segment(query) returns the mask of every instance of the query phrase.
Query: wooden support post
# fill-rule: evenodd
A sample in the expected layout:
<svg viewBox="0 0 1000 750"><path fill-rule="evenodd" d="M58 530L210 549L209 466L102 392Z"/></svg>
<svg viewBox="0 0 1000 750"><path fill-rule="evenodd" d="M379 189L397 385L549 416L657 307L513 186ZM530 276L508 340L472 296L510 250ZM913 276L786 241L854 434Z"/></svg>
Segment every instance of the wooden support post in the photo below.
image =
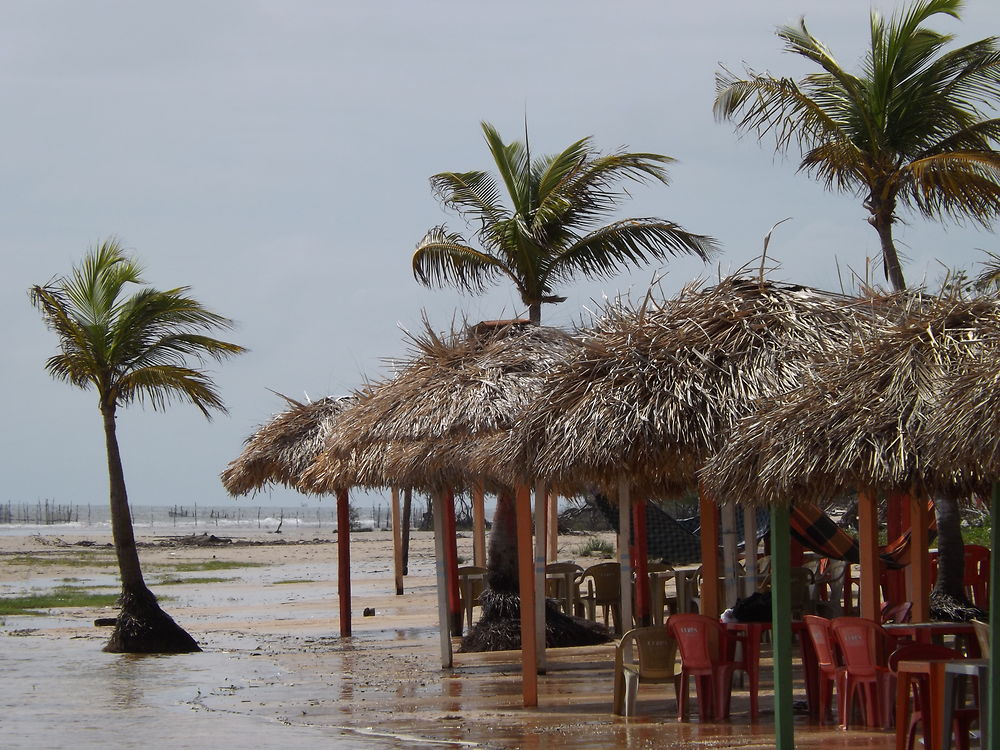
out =
<svg viewBox="0 0 1000 750"><path fill-rule="evenodd" d="M736 599L740 596L738 575L737 577L738 535L736 512L736 507L731 501L721 505L721 531L723 558L724 598L720 608L724 609L735 604Z"/></svg>
<svg viewBox="0 0 1000 750"><path fill-rule="evenodd" d="M906 598L912 602L911 618L913 622L929 622L929 594L931 590L929 555L929 528L930 514L926 496L919 492L915 491L910 494L908 519L911 523L911 532L908 573L909 592Z"/></svg>
<svg viewBox="0 0 1000 750"><path fill-rule="evenodd" d="M473 490L472 506L473 520L473 564L478 567L486 567L486 554L485 491L482 483L478 483Z"/></svg>
<svg viewBox="0 0 1000 750"><path fill-rule="evenodd" d="M408 575L408 557L411 526L412 492L412 488L405 488L403 496L402 521L402 572L404 576Z"/></svg>
<svg viewBox="0 0 1000 750"><path fill-rule="evenodd" d="M744 531L744 563L746 572L743 595L745 597L750 595L756 591L758 586L757 565L757 514L754 508L745 507L743 511Z"/></svg>
<svg viewBox="0 0 1000 750"><path fill-rule="evenodd" d="M718 557L719 535L719 509L715 502L701 487L699 493L700 506L699 504L701 526L700 533L700 541L702 557L701 604L701 613L713 617L718 617L721 613L719 591L719 564Z"/></svg>
<svg viewBox="0 0 1000 750"><path fill-rule="evenodd" d="M617 623L619 634L626 632L632 628L633 617L632 606L632 570L630 546L631 514L631 501L630 486L626 479L620 479L618 487L619 515L619 530L617 544L618 557L620 565L620 606L621 622Z"/></svg>
<svg viewBox="0 0 1000 750"><path fill-rule="evenodd" d="M794 745L792 670L792 657L790 559L790 535L789 508L784 505L774 505L771 509L772 638L773 644L775 701L775 747L779 750L792 750Z"/></svg>
<svg viewBox="0 0 1000 750"><path fill-rule="evenodd" d="M463 629L463 612L459 590L458 572L457 537L454 494L450 488L443 493L444 507L444 535L446 570L446 576L451 634L461 637Z"/></svg>
<svg viewBox="0 0 1000 750"><path fill-rule="evenodd" d="M547 529L548 546L547 553L547 559L554 563L558 558L558 526L559 522L558 511L558 504L559 494L550 492L546 496L548 512Z"/></svg>
<svg viewBox="0 0 1000 750"><path fill-rule="evenodd" d="M534 523L535 527L533 567L536 652L536 666L538 674L544 674L546 670L546 644L545 639L546 621L545 606L546 546L547 536L546 532L547 518L546 488L544 483L538 482L535 487L534 500Z"/></svg>
<svg viewBox="0 0 1000 750"><path fill-rule="evenodd" d="M986 723L988 727L989 735L987 739L995 745L1000 735L1000 553L1000 525L997 521L1000 517L1000 483L994 482L992 487L991 514L993 521L991 525L990 598L989 611L990 619L990 653L986 656L989 661L989 708Z"/></svg>
<svg viewBox="0 0 1000 750"><path fill-rule="evenodd" d="M636 627L652 625L648 563L648 540L646 524L646 508L647 504L645 496L641 495L637 498L633 499L632 508L631 562L634 570L635 586L635 619Z"/></svg>
<svg viewBox="0 0 1000 750"><path fill-rule="evenodd" d="M340 637L350 637L352 633L351 624L351 593L350 570L350 520L349 495L346 489L337 491L337 521L338 543L338 589L340 628Z"/></svg>
<svg viewBox="0 0 1000 750"><path fill-rule="evenodd" d="M435 563L441 659L442 669L450 669L453 664L453 656L450 633L449 610L445 546L444 499L443 492L436 491L431 494L435 549Z"/></svg>
<svg viewBox="0 0 1000 750"><path fill-rule="evenodd" d="M391 493L391 520L393 539L393 550L394 572L396 595L400 595L404 594L403 573L402 542L402 530L400 524L400 497L398 488L392 488Z"/></svg>
<svg viewBox="0 0 1000 750"><path fill-rule="evenodd" d="M531 524L531 504L530 489L524 485L516 490L515 513L516 519L521 627L522 675L522 691L524 708L538 706L536 632L535 626L533 558Z"/></svg>
<svg viewBox="0 0 1000 750"><path fill-rule="evenodd" d="M877 497L874 492L866 488L858 492L859 545L860 551L860 587L859 602L860 616L878 622L880 621L880 609L879 554Z"/></svg>

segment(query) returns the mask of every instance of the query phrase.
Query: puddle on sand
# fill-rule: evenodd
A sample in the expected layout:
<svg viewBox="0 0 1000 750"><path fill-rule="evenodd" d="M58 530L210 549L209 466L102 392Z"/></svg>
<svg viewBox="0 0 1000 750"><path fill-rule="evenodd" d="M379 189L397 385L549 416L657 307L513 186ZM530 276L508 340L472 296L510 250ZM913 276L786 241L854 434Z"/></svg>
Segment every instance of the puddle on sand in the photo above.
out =
<svg viewBox="0 0 1000 750"><path fill-rule="evenodd" d="M128 656L102 653L102 640L89 638L68 640L0 634L0 718L3 747L9 750L59 750L63 748L141 750L161 747L182 750L219 746L278 747L288 750L322 747L337 748L413 748L414 743L401 738L359 735L339 728L292 725L254 714L252 703L237 700L235 688L275 677L277 667L268 660L216 652L169 656ZM210 698L224 705L227 694L234 694L232 710L208 710L201 702Z"/></svg>

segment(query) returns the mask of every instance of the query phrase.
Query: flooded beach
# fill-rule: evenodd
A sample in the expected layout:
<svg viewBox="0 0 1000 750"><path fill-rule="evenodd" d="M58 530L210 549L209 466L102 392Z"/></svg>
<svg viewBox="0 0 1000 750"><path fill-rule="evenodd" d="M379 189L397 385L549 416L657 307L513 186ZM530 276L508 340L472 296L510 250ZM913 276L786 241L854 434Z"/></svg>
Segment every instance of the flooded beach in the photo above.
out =
<svg viewBox="0 0 1000 750"><path fill-rule="evenodd" d="M761 721L750 724L745 687L734 688L732 720L720 724L678 723L672 688L642 685L636 716L627 719L611 715L614 647L609 645L549 651L549 670L539 678L539 707L522 708L519 653L455 654L455 669L441 670L436 617L431 534L414 533L404 596L394 595L390 535L381 531L352 535L353 638L341 639L337 629L336 549L330 537L313 529L282 536L242 535L213 547L175 545L161 537L140 537L140 554L148 582L167 611L200 642L204 653L169 656L134 656L102 653L109 631L92 624L97 617L113 616L114 608L50 609L39 615L10 615L0 618L0 658L6 678L0 683L0 712L4 748L205 748L216 742L244 742L260 747L402 748L406 747L577 748L768 748L774 745L769 669L765 662ZM0 596L9 597L62 585L114 592L116 577L106 538L84 529L60 534L0 536ZM796 746L832 748L892 748L893 734L815 726L803 714L796 722ZM580 539L560 539L564 554L572 554ZM459 538L459 553L471 557L471 539ZM366 606L375 616L360 616Z"/></svg>

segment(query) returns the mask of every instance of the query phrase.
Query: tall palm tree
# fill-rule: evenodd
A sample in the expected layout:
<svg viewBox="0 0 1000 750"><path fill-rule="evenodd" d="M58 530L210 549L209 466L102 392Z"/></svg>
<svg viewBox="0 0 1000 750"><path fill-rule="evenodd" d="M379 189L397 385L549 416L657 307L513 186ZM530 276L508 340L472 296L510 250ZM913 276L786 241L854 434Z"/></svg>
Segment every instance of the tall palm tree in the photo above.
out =
<svg viewBox="0 0 1000 750"><path fill-rule="evenodd" d="M96 393L104 427L110 485L110 514L122 589L118 621L105 651L134 653L199 651L198 644L161 609L144 582L135 542L116 429L117 408L136 402L147 403L158 411L174 400L191 402L209 419L211 410L226 411L209 375L187 364L190 358L222 360L245 351L242 347L206 336L204 332L232 328L232 321L207 310L202 304L187 295L188 287L162 291L145 286L130 296L124 296L127 285L143 284L140 266L125 254L117 242L110 239L88 253L70 275L31 289L28 294L49 328L58 335L60 352L46 360L46 370L56 379Z"/></svg>
<svg viewBox="0 0 1000 750"><path fill-rule="evenodd" d="M798 81L749 70L743 79L725 69L716 75L715 115L763 138L773 136L778 153L797 145L801 154L800 170L814 176L829 189L858 194L869 214L868 220L880 237L884 274L896 291L906 286L892 231L902 206L933 220L973 220L988 229L1000 213L1000 120L986 115L1000 103L1000 53L995 36L947 51L952 36L929 29L923 24L937 15L959 18L962 0L919 0L895 13L888 21L873 10L870 17L870 45L856 74L844 69L825 45L808 31L803 18L798 24L777 28L786 50L814 62L820 69ZM937 502L940 565L934 594L964 600L961 587L962 545L957 502L941 497Z"/></svg>
<svg viewBox="0 0 1000 750"><path fill-rule="evenodd" d="M621 269L680 254L691 254L707 259L717 247L711 238L687 232L675 223L656 218L623 219L603 224L627 193L616 185L624 181L669 183L665 166L674 160L661 154L616 152L605 156L595 152L589 137L575 142L558 155L532 159L527 140L505 143L492 125L484 122L481 126L500 177L481 171L439 173L431 178L432 188L445 207L457 210L475 230L481 249L476 249L459 233L449 232L444 225L430 229L417 246L411 262L416 280L428 286L452 285L477 293L506 276L517 288L533 322L540 323L542 304L565 301L554 293L556 285L578 275L591 278L608 277ZM504 190L511 205L504 204Z"/></svg>

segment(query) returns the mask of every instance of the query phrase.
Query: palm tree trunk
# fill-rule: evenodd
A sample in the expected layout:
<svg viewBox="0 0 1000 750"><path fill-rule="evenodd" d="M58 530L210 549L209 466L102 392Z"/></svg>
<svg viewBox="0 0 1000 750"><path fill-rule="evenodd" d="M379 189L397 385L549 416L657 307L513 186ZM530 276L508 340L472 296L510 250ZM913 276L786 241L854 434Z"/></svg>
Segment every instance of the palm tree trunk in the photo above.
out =
<svg viewBox="0 0 1000 750"><path fill-rule="evenodd" d="M529 306L529 321L536 325L541 325L541 301L537 302L532 302Z"/></svg>
<svg viewBox="0 0 1000 750"><path fill-rule="evenodd" d="M892 228L894 208L894 203L881 200L871 200L869 206L871 214L869 221L879 235L885 275L896 292L907 288L892 235Z"/></svg>
<svg viewBox="0 0 1000 750"><path fill-rule="evenodd" d="M201 650L192 637L175 623L159 606L156 598L146 586L142 574L136 545L116 430L116 404L102 403L101 410L104 424L110 487L110 511L113 537L122 585L122 592L119 602L121 609L114 630L103 651L115 653L187 653Z"/></svg>

